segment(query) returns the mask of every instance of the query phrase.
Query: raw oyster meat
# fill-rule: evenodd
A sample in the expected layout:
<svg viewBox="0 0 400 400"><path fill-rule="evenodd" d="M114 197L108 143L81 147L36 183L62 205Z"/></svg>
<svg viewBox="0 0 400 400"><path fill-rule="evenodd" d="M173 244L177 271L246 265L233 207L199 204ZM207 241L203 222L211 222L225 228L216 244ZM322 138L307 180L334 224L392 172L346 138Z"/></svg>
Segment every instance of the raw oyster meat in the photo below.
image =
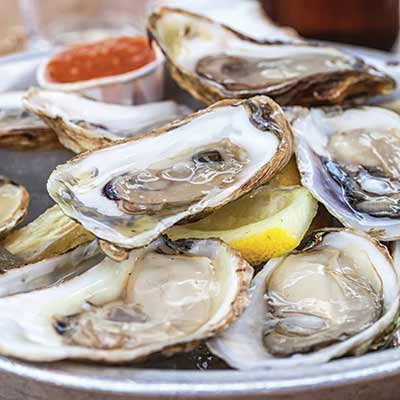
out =
<svg viewBox="0 0 400 400"><path fill-rule="evenodd" d="M278 105L264 95L246 100L226 100L143 136L137 136L125 142L81 155L58 167L51 175L48 182L48 190L53 199L57 202L65 214L78 221L97 237L123 248L136 248L148 244L171 226L181 221L193 220L220 207L268 181L288 163L292 153L292 136L290 127Z"/></svg>
<svg viewBox="0 0 400 400"><path fill-rule="evenodd" d="M247 37L205 17L182 10L163 8L149 16L148 29L150 36L158 45L166 56L167 64L174 79L195 97L207 104L223 98L246 98L257 94L268 95L282 105L313 105L341 103L346 99L355 97L390 93L395 87L395 82L391 77L351 55L334 48L307 43L281 43L258 41Z"/></svg>
<svg viewBox="0 0 400 400"><path fill-rule="evenodd" d="M399 278L398 273L386 248L364 233L346 229L331 229L317 232L303 249L269 261L253 281L250 304L240 318L226 331L208 342L210 349L232 366L240 369L285 368L324 363L332 359L348 354L359 355L368 351L370 345L382 335L389 336L388 330L399 313Z"/></svg>
<svg viewBox="0 0 400 400"><path fill-rule="evenodd" d="M22 150L27 149L47 149L60 146L53 130L33 114L23 108L23 98L24 92L7 92L0 95L0 147Z"/></svg>
<svg viewBox="0 0 400 400"><path fill-rule="evenodd" d="M201 341L227 328L241 313L247 303L247 292L253 270L240 256L221 241L210 240L167 242L161 239L144 248L132 251L126 261L118 263L106 258L96 266L81 274L49 288L13 295L0 299L0 326L3 333L0 338L0 353L34 361L52 361L64 359L84 359L115 363L139 360L154 353L170 354L191 349Z"/></svg>
<svg viewBox="0 0 400 400"><path fill-rule="evenodd" d="M174 120L190 112L188 108L171 101L166 101L133 106L121 105L98 102L72 93L42 90L33 87L25 96L24 101L25 107L42 119L56 132L61 143L67 148L77 153L98 148L116 141L121 140L144 133Z"/></svg>
<svg viewBox="0 0 400 400"><path fill-rule="evenodd" d="M0 176L0 236L2 236L12 229L24 219L27 213L29 202L29 195L26 189L21 185L3 176Z"/></svg>
<svg viewBox="0 0 400 400"><path fill-rule="evenodd" d="M356 108L338 108L301 110L292 124L296 138L296 154L303 185L307 187L319 201L323 203L331 214L346 226L356 228L367 232L380 240L395 240L400 239L400 116L384 108L363 106Z"/></svg>

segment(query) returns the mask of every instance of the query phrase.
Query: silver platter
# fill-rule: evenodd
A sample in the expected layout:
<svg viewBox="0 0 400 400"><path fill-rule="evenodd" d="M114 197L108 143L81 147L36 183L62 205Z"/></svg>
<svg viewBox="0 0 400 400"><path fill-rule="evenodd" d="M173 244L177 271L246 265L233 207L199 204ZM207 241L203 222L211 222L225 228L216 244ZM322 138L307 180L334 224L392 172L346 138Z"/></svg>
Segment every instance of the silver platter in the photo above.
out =
<svg viewBox="0 0 400 400"><path fill-rule="evenodd" d="M168 360L154 360L142 365L117 367L108 367L86 363L68 362L48 364L34 364L0 357L0 399L15 400L33 399L38 400L85 400L204 399L220 399L329 400L399 399L400 381L400 349L390 349L355 358L344 358L325 365L305 367L286 370L258 371L236 371L225 369L223 363L212 357L204 348L192 353L176 356ZM52 204L46 192L47 177L56 165L70 158L72 154L65 150L25 152L0 150L0 172L26 185L32 197L28 221L33 219ZM0 91L24 89L35 84L34 69L47 52L34 52L0 59ZM170 82L167 91L171 96L187 102L191 101ZM387 53L351 48L356 52L388 59Z"/></svg>

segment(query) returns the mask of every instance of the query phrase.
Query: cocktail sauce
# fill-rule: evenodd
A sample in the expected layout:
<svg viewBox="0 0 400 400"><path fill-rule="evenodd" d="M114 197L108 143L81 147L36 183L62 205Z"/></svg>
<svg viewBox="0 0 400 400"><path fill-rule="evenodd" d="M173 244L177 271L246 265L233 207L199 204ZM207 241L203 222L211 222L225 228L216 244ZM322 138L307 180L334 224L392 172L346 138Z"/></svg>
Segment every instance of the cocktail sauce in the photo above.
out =
<svg viewBox="0 0 400 400"><path fill-rule="evenodd" d="M47 66L46 72L49 79L54 82L59 83L71 83L118 75L136 70L155 60L155 55L148 42L144 36L139 36L131 37L119 37L109 38L96 42L76 45L62 51L54 55Z"/></svg>

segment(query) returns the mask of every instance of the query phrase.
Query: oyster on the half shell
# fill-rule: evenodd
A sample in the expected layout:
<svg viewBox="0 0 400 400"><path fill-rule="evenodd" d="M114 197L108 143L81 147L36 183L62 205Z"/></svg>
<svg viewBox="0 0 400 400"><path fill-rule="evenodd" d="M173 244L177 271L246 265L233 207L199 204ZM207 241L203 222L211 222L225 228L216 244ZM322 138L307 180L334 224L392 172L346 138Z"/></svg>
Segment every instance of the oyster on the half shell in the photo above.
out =
<svg viewBox="0 0 400 400"><path fill-rule="evenodd" d="M125 142L78 156L56 169L51 175L48 182L48 191L66 214L77 221L99 238L125 249L138 248L149 243L173 225L181 221L192 220L218 208L268 181L288 163L292 153L292 132L280 107L265 95L246 100L226 100L143 136L137 136Z"/></svg>
<svg viewBox="0 0 400 400"><path fill-rule="evenodd" d="M20 150L31 149L48 149L60 146L54 131L32 113L24 109L23 104L23 100L24 92L14 91L16 92L8 92L0 94L0 147Z"/></svg>
<svg viewBox="0 0 400 400"><path fill-rule="evenodd" d="M395 240L400 238L400 116L394 112L382 108L365 106L356 108L301 109L294 112L295 116L292 124L296 140L296 155L302 182L320 202L324 204L330 213L346 226L362 230L381 240Z"/></svg>
<svg viewBox="0 0 400 400"><path fill-rule="evenodd" d="M280 258L270 260L258 274L253 281L249 306L238 320L227 330L208 342L210 349L232 366L240 369L285 368L323 363L347 354L359 355L364 353L383 336L388 340L393 334L392 323L398 315L399 303L399 275L386 248L364 233L346 229L319 230L303 250L293 252Z"/></svg>
<svg viewBox="0 0 400 400"><path fill-rule="evenodd" d="M168 242L161 239L144 248L132 251L126 261L117 263L107 258L86 272L48 288L0 298L0 353L6 355L34 361L54 361L64 359L84 359L115 363L140 360L154 353L170 354L191 349L201 341L225 329L240 315L247 303L247 291L253 272L252 268L234 251L221 241L211 240Z"/></svg>
<svg viewBox="0 0 400 400"><path fill-rule="evenodd" d="M346 99L355 97L390 93L395 87L395 82L390 76L359 59L336 48L306 43L287 43L258 41L245 36L205 17L182 10L163 8L149 16L148 29L150 36L158 45L166 56L167 64L174 79L194 96L206 104L225 98L245 98L256 95L268 95L282 105L313 105L341 103Z"/></svg>
<svg viewBox="0 0 400 400"><path fill-rule="evenodd" d="M2 236L13 228L25 218L29 203L29 194L23 186L3 176L0 176L0 236Z"/></svg>
<svg viewBox="0 0 400 400"><path fill-rule="evenodd" d="M56 132L61 143L67 148L77 153L98 148L108 144L150 131L191 112L188 108L173 101L166 101L133 106L112 104L95 101L73 93L42 90L34 88L27 92L24 98L25 107L42 119Z"/></svg>

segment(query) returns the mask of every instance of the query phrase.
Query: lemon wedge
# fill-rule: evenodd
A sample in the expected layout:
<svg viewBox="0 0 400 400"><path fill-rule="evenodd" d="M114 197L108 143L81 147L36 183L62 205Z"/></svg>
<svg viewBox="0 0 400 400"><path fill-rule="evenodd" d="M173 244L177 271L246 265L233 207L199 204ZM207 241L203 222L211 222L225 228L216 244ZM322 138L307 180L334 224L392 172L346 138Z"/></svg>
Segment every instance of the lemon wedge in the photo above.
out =
<svg viewBox="0 0 400 400"><path fill-rule="evenodd" d="M218 237L240 252L249 262L256 265L270 258L277 257L290 251L298 246L309 228L318 211L318 203L306 188L299 186L276 186L276 182L259 188L237 200L228 204L201 220L187 224L173 227L167 233L170 238L174 240L184 238L203 238Z"/></svg>

